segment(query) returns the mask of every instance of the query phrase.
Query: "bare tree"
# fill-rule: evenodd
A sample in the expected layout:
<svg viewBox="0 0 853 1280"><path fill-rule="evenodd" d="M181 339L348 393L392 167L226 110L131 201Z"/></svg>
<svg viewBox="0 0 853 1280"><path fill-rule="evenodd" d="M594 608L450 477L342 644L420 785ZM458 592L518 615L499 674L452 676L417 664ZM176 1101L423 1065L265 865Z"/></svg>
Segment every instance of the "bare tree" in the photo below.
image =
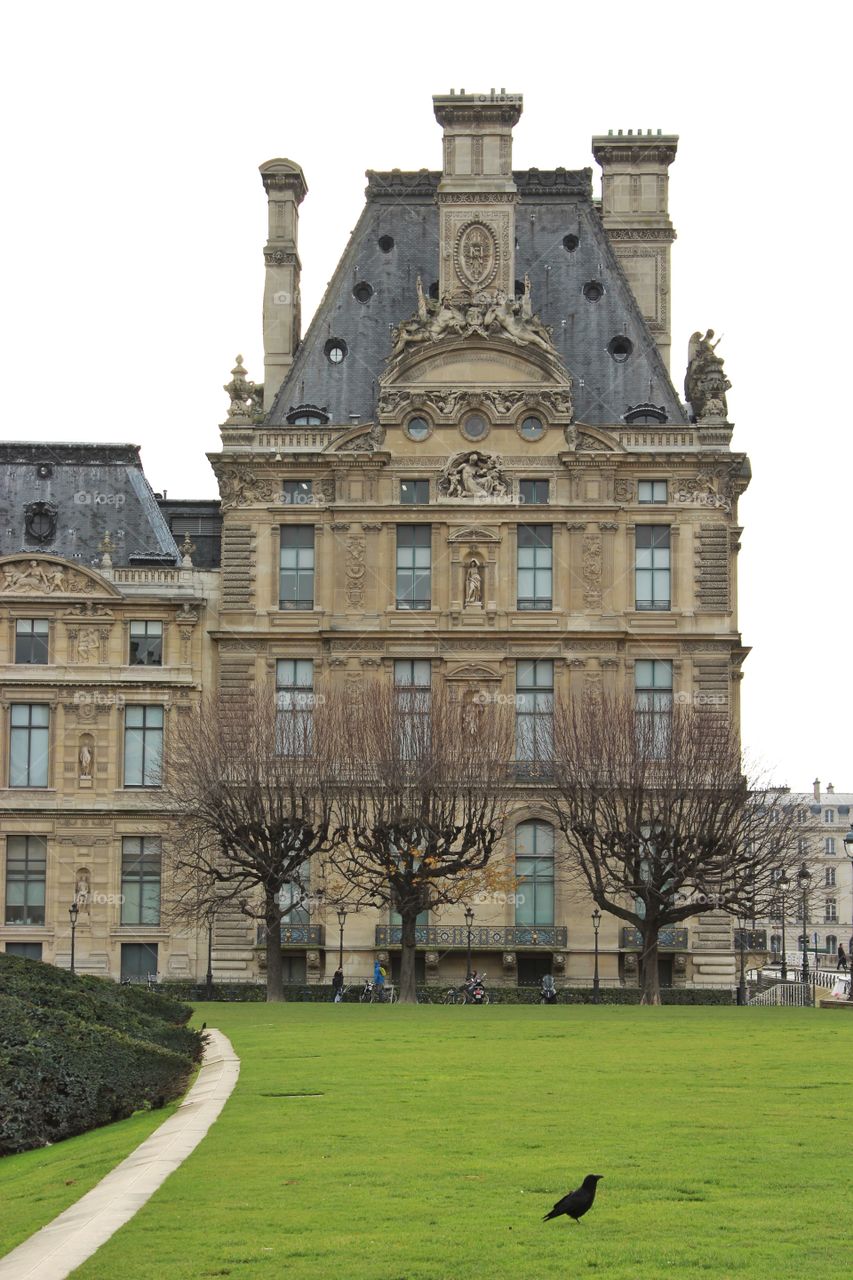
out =
<svg viewBox="0 0 853 1280"><path fill-rule="evenodd" d="M218 911L234 906L264 926L266 947L267 1001L282 1001L281 921L302 901L307 888L309 859L328 848L331 816L328 770L323 762L329 747L324 699L307 690L277 701L273 690L263 687L256 693L208 699L198 710L180 719L171 751L167 795L177 823L165 849L174 913L209 922Z"/></svg>
<svg viewBox="0 0 853 1280"><path fill-rule="evenodd" d="M503 832L509 793L512 723L505 707L490 700L465 704L453 698L444 685L432 690L419 687L390 688L374 681L365 689L359 705L340 717L339 758L336 770L338 838L332 861L338 875L358 892L359 902L393 908L401 917L400 1001L416 1002L416 924L419 913L462 902L477 889Z"/></svg>
<svg viewBox="0 0 853 1280"><path fill-rule="evenodd" d="M727 718L714 710L683 705L637 708L630 697L599 697L554 705L552 783L542 793L563 836L568 869L586 886L597 905L640 931L642 1003L659 1005L658 944L661 930L713 909L754 914L756 902L770 901L779 868L789 866L793 857L793 813L782 790L747 782L739 742Z"/></svg>

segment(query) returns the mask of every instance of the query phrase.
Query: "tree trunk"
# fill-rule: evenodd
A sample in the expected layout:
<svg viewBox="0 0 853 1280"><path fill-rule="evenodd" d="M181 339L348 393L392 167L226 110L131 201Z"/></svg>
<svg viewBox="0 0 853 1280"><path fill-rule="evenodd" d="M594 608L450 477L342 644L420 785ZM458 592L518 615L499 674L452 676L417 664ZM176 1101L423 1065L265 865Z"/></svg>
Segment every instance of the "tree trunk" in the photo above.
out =
<svg viewBox="0 0 853 1280"><path fill-rule="evenodd" d="M265 905L266 957L267 981L266 1002L284 1002L283 983L283 967L281 947L281 913L276 895L267 895Z"/></svg>
<svg viewBox="0 0 853 1280"><path fill-rule="evenodd" d="M661 1005L658 959L658 940L659 932L657 926L648 926L642 929L643 946L640 963L642 991L641 1000L641 1005Z"/></svg>
<svg viewBox="0 0 853 1280"><path fill-rule="evenodd" d="M402 914L401 919L401 965L399 999L401 1003L413 1004L417 1002L416 979L416 934L417 914L409 915Z"/></svg>

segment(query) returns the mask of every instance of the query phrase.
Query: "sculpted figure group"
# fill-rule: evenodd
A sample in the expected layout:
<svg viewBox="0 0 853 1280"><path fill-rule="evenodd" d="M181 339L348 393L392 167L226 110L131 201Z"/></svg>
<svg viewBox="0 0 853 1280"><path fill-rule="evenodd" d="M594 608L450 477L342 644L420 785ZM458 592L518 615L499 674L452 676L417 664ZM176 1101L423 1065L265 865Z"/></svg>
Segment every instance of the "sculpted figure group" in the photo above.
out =
<svg viewBox="0 0 853 1280"><path fill-rule="evenodd" d="M446 295L439 300L427 299L420 276L416 280L417 312L415 316L399 325L394 332L391 359L397 360L410 348L422 343L436 342L448 336L466 337L477 334L485 338L503 336L520 345L533 346L552 356L555 352L550 331L533 312L529 277L525 275L523 295L520 299L512 299L502 290L474 295L467 301L454 301Z"/></svg>

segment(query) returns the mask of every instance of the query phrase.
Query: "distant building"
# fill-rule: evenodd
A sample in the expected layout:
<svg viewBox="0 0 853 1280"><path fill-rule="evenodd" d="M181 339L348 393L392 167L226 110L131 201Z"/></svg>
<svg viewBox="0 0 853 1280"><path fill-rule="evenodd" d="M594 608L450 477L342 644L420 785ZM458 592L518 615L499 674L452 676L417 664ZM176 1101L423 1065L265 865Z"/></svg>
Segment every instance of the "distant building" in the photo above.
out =
<svg viewBox="0 0 853 1280"><path fill-rule="evenodd" d="M169 722L215 681L233 690L274 677L279 689L329 676L352 692L373 675L397 684L451 682L462 695L502 695L517 703L522 745L542 740L556 691L581 697L625 689L661 718L680 700L714 705L738 724L743 647L737 617L738 500L751 479L747 457L731 450L725 376L711 331L694 333L686 359L685 401L670 376L671 226L667 187L678 138L630 131L593 138L603 195L594 198L591 169L512 169L512 133L523 109L520 95L437 96L432 104L443 133L441 170L369 172L365 206L313 321L301 335L298 212L308 187L297 163L277 159L260 166L269 212L264 307L265 383L255 386L239 358L232 373L221 450L209 457L219 485L219 503L154 498L131 446L4 446L0 547L0 658L5 718L0 798L11 825L3 856L3 944L68 961L67 904L78 889L90 906L77 946L79 967L118 975L154 965L165 977L204 970L197 945L159 923L157 841L166 823L146 761L168 752ZM508 982L591 976L593 906L554 871L554 834L541 804L542 777L529 767L503 854L526 878L523 901L492 901L476 906L475 964ZM728 983L735 978L731 919L713 910L661 938L664 983ZM283 938L289 979L318 979L334 969L336 930L322 910L291 919ZM421 975L441 982L465 970L462 910L424 921L418 938ZM377 955L397 964L400 927L391 916L365 912L347 921L347 970L366 974ZM215 925L214 972L222 978L259 973L258 937L246 918L223 913ZM604 980L636 982L638 943L633 931L606 917L600 936Z"/></svg>

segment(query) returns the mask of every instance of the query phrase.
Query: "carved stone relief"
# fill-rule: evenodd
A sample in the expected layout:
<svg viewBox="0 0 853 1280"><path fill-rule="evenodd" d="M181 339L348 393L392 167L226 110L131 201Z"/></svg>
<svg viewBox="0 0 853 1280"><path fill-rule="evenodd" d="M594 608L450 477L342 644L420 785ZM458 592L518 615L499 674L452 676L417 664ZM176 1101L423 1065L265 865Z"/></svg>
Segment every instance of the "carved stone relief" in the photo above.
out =
<svg viewBox="0 0 853 1280"><path fill-rule="evenodd" d="M584 586L584 602L588 609L600 609L602 601L601 579L602 573L602 541L600 536L596 534L589 534L583 538L582 561L582 574Z"/></svg>

